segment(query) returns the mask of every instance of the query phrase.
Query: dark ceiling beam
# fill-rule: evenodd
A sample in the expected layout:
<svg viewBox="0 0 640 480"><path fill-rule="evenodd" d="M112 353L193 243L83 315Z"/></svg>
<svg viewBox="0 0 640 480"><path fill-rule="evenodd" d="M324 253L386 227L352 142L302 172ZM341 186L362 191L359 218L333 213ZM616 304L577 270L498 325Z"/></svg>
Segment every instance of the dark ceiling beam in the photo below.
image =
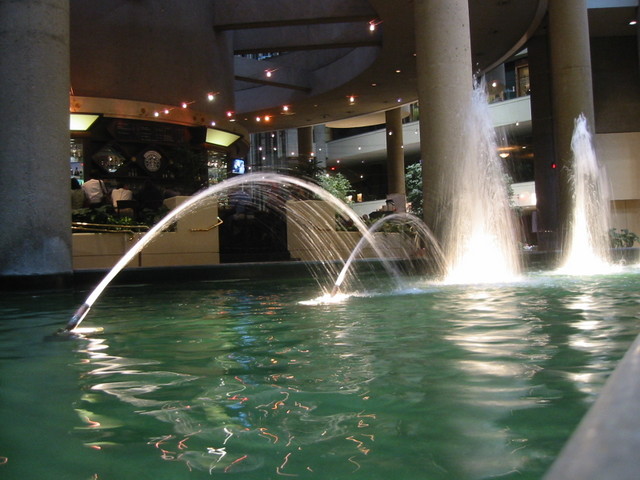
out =
<svg viewBox="0 0 640 480"><path fill-rule="evenodd" d="M343 16L316 18L307 18L283 20L264 21L254 22L242 22L218 25L214 25L214 31L240 30L247 29L270 28L293 26L300 26L322 24L350 23L367 22L378 19L374 16L369 16L359 15L357 16Z"/></svg>
<svg viewBox="0 0 640 480"><path fill-rule="evenodd" d="M258 78L243 76L239 76L234 76L235 80L263 85L293 90L300 91L306 93L311 93L311 88L298 85L288 84L279 82L275 82Z"/></svg>
<svg viewBox="0 0 640 480"><path fill-rule="evenodd" d="M339 43L329 43L319 44L297 45L266 46L234 50L234 55L244 55L266 53L271 53L316 50L330 49L351 48L381 46L381 40L372 40L370 41L351 42Z"/></svg>

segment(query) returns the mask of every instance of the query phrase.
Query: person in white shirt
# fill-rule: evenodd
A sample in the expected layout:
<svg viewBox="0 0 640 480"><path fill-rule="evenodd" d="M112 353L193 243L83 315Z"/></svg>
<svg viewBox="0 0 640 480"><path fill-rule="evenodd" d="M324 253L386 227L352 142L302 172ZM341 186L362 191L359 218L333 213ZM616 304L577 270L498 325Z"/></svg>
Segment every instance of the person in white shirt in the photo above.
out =
<svg viewBox="0 0 640 480"><path fill-rule="evenodd" d="M120 200L133 200L133 193L131 189L130 189L128 185L123 185L111 191L111 196L114 208L117 208L117 202Z"/></svg>
<svg viewBox="0 0 640 480"><path fill-rule="evenodd" d="M103 180L91 178L82 184L82 189L88 204L92 207L95 207L100 205L108 195L108 191L106 186Z"/></svg>

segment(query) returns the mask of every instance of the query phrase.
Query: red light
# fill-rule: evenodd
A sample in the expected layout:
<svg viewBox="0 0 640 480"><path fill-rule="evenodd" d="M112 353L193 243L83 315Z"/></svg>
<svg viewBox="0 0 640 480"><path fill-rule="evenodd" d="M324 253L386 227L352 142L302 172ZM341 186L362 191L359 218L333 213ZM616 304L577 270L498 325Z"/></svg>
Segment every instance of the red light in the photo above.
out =
<svg viewBox="0 0 640 480"><path fill-rule="evenodd" d="M551 167L552 169L556 169L557 167L557 165L554 161L552 164L551 162Z"/></svg>
<svg viewBox="0 0 640 480"><path fill-rule="evenodd" d="M335 168L337 167L334 166L330 167L330 171L331 169L333 171L337 169Z"/></svg>

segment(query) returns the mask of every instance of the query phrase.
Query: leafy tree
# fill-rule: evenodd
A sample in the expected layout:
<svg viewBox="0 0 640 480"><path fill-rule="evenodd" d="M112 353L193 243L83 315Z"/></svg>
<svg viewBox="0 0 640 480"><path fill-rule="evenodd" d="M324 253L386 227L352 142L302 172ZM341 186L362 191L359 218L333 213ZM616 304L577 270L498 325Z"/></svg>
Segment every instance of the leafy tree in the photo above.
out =
<svg viewBox="0 0 640 480"><path fill-rule="evenodd" d="M411 213L421 218L423 215L423 191L422 168L421 161L408 166L406 169L405 181L407 196L407 200L411 205Z"/></svg>
<svg viewBox="0 0 640 480"><path fill-rule="evenodd" d="M343 174L339 173L331 174L325 173L316 177L320 186L336 197L344 201L347 201L347 196L355 191L347 178Z"/></svg>
<svg viewBox="0 0 640 480"><path fill-rule="evenodd" d="M319 180L320 176L324 174L325 170L320 166L320 161L315 157L305 161L301 160L296 164L292 173L295 176L304 179L313 179L317 181Z"/></svg>

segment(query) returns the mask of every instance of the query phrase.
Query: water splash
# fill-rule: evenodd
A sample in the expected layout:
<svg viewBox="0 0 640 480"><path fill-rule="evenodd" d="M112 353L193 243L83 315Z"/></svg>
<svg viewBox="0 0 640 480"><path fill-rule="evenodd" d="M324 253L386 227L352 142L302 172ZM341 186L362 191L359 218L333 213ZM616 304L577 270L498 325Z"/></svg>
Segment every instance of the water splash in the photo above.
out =
<svg viewBox="0 0 640 480"><path fill-rule="evenodd" d="M313 306L324 305L337 304L342 303L350 298L351 296L350 294L340 293L332 293L330 294L325 294L315 298L308 300L304 300L299 302L300 305Z"/></svg>
<svg viewBox="0 0 640 480"><path fill-rule="evenodd" d="M474 89L464 131L461 136L462 142L458 161L449 165L441 180L448 187L443 202L449 206L448 211L449 218L442 221L446 229L443 238L447 267L445 284L490 283L516 280L521 274L521 264L517 247L517 229L508 194L508 180L497 152L497 140L487 101L485 87L481 84Z"/></svg>
<svg viewBox="0 0 640 480"><path fill-rule="evenodd" d="M592 141L585 116L581 114L575 121L571 145L573 160L570 178L570 182L573 193L573 207L564 250L566 254L558 273L581 275L612 272L608 234L610 223L610 191L606 171L599 163L592 145Z"/></svg>
<svg viewBox="0 0 640 480"><path fill-rule="evenodd" d="M123 256L101 281L77 310L61 332L74 332L86 316L93 305L110 283L127 264L134 259L137 254L160 235L172 224L189 213L215 200L220 193L246 185L257 186L266 186L274 205L280 206L281 212L286 210L286 201L291 192L274 194L274 187L284 186L298 188L317 196L350 221L364 237L370 235L367 227L357 214L343 202L335 197L325 190L317 185L294 177L272 173L253 173L230 179L212 186L187 200L171 211L155 225L130 249ZM396 275L394 266L385 259L384 253L375 243L371 242L373 248L385 267L392 275ZM328 249L327 244L314 237L310 237L305 239L311 243L319 243L318 248ZM323 266L328 269L327 262L321 262ZM312 235L314 229L309 229Z"/></svg>
<svg viewBox="0 0 640 480"><path fill-rule="evenodd" d="M397 226L409 228L413 237L409 242L409 246L403 249L404 257L422 261L425 270L431 273L441 274L444 267L444 259L442 251L436 239L423 221L416 216L406 213L396 213L377 220L369 229L370 234L376 233L387 225L393 224ZM370 235L362 237L350 255L335 282L332 296L335 296L345 279L353 262L368 242L380 242L380 238ZM399 246L396 241L395 247Z"/></svg>

